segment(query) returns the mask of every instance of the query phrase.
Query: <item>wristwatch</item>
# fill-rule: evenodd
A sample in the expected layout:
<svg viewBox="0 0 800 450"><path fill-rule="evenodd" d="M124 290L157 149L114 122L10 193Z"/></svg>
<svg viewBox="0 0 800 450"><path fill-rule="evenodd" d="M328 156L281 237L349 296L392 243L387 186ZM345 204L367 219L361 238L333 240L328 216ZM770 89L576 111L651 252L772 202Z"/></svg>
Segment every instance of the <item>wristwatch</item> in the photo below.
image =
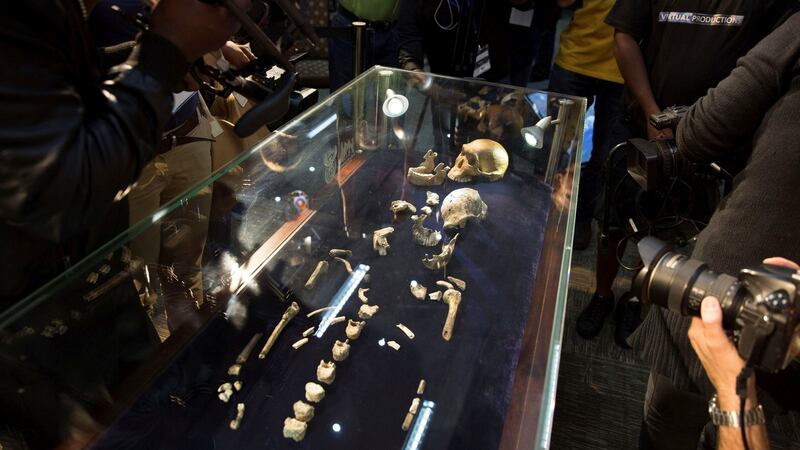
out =
<svg viewBox="0 0 800 450"><path fill-rule="evenodd" d="M739 411L726 411L720 410L717 400L717 396L715 393L709 401L709 413L712 423L716 426L722 426L738 428L741 427ZM745 411L744 418L744 426L749 427L755 425L762 425L766 423L766 419L761 404L749 410Z"/></svg>

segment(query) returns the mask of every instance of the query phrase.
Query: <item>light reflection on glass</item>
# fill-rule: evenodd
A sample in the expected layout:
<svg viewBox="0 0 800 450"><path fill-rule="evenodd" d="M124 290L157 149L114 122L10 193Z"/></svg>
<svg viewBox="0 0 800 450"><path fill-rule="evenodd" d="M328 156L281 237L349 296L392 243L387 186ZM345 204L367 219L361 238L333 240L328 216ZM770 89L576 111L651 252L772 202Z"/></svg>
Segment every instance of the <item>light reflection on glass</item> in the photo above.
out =
<svg viewBox="0 0 800 450"><path fill-rule="evenodd" d="M421 448L435 408L435 403L431 401L425 400L422 405L415 419L402 448L404 450L417 450Z"/></svg>
<svg viewBox="0 0 800 450"><path fill-rule="evenodd" d="M337 433L341 432L341 425L338 423L334 423L332 426L332 430Z"/></svg>
<svg viewBox="0 0 800 450"><path fill-rule="evenodd" d="M383 338L379 340L378 343L379 346L385 346L386 344L386 340Z"/></svg>
<svg viewBox="0 0 800 450"><path fill-rule="evenodd" d="M321 338L330 325L332 320L337 316L345 304L352 295L370 268L368 265L360 264L348 277L333 297L329 306L333 308L326 311L317 330L314 334L314 337Z"/></svg>
<svg viewBox="0 0 800 450"><path fill-rule="evenodd" d="M275 202L279 202L281 201L281 197L276 197L274 198Z"/></svg>

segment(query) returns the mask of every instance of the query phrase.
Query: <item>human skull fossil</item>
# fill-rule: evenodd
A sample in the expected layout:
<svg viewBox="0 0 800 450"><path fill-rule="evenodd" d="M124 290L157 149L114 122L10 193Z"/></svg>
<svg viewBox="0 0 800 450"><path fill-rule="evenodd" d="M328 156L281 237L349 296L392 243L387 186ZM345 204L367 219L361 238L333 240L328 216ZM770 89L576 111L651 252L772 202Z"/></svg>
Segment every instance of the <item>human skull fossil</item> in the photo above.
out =
<svg viewBox="0 0 800 450"><path fill-rule="evenodd" d="M441 212L444 219L444 228L464 227L469 219L474 219L481 220L486 217L488 206L481 199L478 191L470 188L462 188L453 191L445 197L442 203Z"/></svg>
<svg viewBox="0 0 800 450"><path fill-rule="evenodd" d="M478 139L463 145L460 153L456 159L454 165L447 174L448 178L457 182L467 182L471 181L476 177L485 178L489 181L497 181L503 177L508 167L509 161L507 152L503 146L497 142L489 139Z"/></svg>

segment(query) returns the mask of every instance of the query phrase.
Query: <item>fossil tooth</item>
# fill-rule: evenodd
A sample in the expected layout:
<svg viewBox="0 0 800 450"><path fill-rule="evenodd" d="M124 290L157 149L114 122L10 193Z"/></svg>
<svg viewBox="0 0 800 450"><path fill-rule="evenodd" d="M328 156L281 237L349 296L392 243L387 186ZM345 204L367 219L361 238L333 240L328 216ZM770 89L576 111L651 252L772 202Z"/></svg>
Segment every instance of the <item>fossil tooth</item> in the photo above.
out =
<svg viewBox="0 0 800 450"><path fill-rule="evenodd" d="M358 315L359 319L369 319L373 317L377 313L379 309L379 305L368 305L364 304L359 308Z"/></svg>
<svg viewBox="0 0 800 450"><path fill-rule="evenodd" d="M410 283L410 290L412 294L416 299L420 300L424 300L427 290L427 288L421 284L413 280Z"/></svg>
<svg viewBox="0 0 800 450"><path fill-rule="evenodd" d="M359 321L349 320L346 329L346 335L348 339L352 340L356 340L360 335L364 327L365 323L364 321Z"/></svg>
<svg viewBox="0 0 800 450"><path fill-rule="evenodd" d="M322 359L317 368L317 377L318 381L329 385L333 382L335 378L335 374L336 366L334 362L327 362Z"/></svg>

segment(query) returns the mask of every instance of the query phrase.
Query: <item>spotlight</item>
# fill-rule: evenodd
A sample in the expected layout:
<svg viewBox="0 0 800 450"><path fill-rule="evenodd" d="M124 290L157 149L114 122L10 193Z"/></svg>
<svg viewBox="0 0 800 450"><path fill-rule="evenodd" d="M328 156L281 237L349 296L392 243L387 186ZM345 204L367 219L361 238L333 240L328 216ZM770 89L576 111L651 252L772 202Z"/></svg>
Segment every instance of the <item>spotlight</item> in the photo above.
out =
<svg viewBox="0 0 800 450"><path fill-rule="evenodd" d="M384 114L388 117L398 117L403 115L407 110L409 106L409 100L404 96L399 94L395 94L387 97L383 104L382 110Z"/></svg>
<svg viewBox="0 0 800 450"><path fill-rule="evenodd" d="M554 122L550 116L546 116L538 121L535 125L523 128L520 130L528 145L539 149L543 148L545 130Z"/></svg>

